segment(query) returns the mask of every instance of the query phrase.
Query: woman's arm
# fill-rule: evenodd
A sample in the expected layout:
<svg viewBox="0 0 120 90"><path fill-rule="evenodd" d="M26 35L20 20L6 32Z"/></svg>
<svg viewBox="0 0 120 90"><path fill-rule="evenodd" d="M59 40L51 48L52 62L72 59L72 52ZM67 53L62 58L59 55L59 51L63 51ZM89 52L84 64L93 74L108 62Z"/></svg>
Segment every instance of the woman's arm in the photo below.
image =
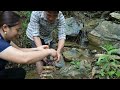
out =
<svg viewBox="0 0 120 90"><path fill-rule="evenodd" d="M9 47L5 49L5 50L0 53L0 58L2 58L2 59L16 63L23 64L28 64L36 62L43 59L45 57L49 55L53 56L54 57L58 56L57 55L55 50L53 49L44 49L40 51L34 51L28 52L24 52L11 46L9 46Z"/></svg>
<svg viewBox="0 0 120 90"><path fill-rule="evenodd" d="M11 41L10 45L16 48L17 49L18 49L25 52L35 51L39 51L37 50L41 51L43 49L48 49L50 47L47 45L43 45L37 48L21 48L19 47Z"/></svg>

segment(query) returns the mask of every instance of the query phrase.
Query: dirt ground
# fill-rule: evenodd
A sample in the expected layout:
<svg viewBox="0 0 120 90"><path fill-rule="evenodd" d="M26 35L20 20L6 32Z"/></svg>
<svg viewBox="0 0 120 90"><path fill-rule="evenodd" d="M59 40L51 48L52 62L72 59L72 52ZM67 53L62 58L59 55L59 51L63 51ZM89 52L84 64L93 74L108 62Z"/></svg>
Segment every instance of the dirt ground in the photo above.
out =
<svg viewBox="0 0 120 90"><path fill-rule="evenodd" d="M27 72L25 80L26 79L39 79L39 75L37 74L36 70L32 70L28 72Z"/></svg>

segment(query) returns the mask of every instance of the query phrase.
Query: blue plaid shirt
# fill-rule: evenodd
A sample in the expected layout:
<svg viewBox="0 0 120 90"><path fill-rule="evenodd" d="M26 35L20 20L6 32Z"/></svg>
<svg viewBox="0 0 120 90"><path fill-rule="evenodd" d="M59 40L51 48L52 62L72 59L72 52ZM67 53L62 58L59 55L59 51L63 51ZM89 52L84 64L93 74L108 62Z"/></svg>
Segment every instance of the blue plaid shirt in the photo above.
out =
<svg viewBox="0 0 120 90"><path fill-rule="evenodd" d="M38 36L46 42L44 43L49 43L53 40L52 35L52 31L54 30L58 30L58 37L59 41L61 39L66 39L65 30L65 25L66 27L65 20L65 19L61 11L60 10L57 18L53 24L52 22L52 24L48 22L45 15L46 15L45 12L46 11L33 11L31 15L30 21L27 28L26 33L26 34L28 37L28 39L29 37L32 41L34 36Z"/></svg>

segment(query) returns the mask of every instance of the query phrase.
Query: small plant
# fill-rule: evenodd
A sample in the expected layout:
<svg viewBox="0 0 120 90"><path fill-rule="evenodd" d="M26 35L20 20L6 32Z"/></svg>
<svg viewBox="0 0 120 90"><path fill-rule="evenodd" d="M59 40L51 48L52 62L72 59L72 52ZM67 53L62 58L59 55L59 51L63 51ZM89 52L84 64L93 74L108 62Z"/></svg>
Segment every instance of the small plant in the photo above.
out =
<svg viewBox="0 0 120 90"><path fill-rule="evenodd" d="M107 44L101 47L106 51L106 53L99 57L98 60L95 65L99 67L98 68L99 73L96 74L96 77L99 78L108 78L106 79L113 78L120 78L120 62L116 60L115 59L110 57L111 56L111 52L110 54L111 50L117 50L115 46L114 48L114 46L110 44Z"/></svg>
<svg viewBox="0 0 120 90"><path fill-rule="evenodd" d="M107 43L102 46L101 47L102 49L106 51L107 55L111 50L118 49L110 43Z"/></svg>
<svg viewBox="0 0 120 90"><path fill-rule="evenodd" d="M74 61L70 62L70 64L75 66L75 68L79 69L80 67L80 61L76 60L72 60Z"/></svg>

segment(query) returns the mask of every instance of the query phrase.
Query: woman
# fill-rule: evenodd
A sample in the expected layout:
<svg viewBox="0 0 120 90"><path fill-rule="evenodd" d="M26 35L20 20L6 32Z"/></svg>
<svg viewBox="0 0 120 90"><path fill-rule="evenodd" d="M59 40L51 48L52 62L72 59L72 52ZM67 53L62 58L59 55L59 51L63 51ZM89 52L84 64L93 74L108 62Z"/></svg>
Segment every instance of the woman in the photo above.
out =
<svg viewBox="0 0 120 90"><path fill-rule="evenodd" d="M20 20L20 16L15 13L11 11L5 11L0 14L0 78L3 79L24 79L26 74L25 70L21 68L15 68L9 69L5 69L5 65L6 65L8 61L20 64L27 64L34 63L43 59L44 58L49 55L53 56L53 57L56 61L57 57L57 54L55 50L53 49L49 49L47 45L45 45L35 48L28 48L30 49L25 48L21 48L14 44L12 41L14 39L18 36L18 32L20 31L21 24Z"/></svg>

